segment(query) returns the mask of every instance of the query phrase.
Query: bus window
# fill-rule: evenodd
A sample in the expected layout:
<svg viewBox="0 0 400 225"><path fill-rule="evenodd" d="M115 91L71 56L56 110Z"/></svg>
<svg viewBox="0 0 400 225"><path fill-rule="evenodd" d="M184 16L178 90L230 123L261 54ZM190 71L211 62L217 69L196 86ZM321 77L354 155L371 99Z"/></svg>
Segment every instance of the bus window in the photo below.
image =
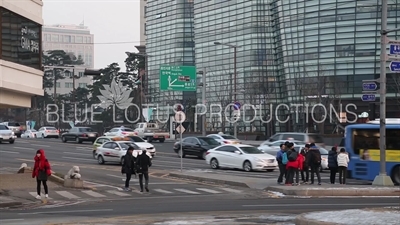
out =
<svg viewBox="0 0 400 225"><path fill-rule="evenodd" d="M352 131L353 135L353 141L352 146L355 152L355 154L359 154L359 150L362 149L379 149L380 139L380 134L379 129L356 129ZM400 150L400 139L399 141L400 134L400 130L388 129L386 131L386 150Z"/></svg>

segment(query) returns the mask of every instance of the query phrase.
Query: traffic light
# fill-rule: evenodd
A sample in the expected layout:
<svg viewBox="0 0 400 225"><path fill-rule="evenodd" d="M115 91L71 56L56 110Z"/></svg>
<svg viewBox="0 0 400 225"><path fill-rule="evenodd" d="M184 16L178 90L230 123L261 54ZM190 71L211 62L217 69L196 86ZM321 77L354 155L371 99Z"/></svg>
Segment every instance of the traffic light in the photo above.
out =
<svg viewBox="0 0 400 225"><path fill-rule="evenodd" d="M84 74L86 76L101 76L102 74L100 70L85 69Z"/></svg>

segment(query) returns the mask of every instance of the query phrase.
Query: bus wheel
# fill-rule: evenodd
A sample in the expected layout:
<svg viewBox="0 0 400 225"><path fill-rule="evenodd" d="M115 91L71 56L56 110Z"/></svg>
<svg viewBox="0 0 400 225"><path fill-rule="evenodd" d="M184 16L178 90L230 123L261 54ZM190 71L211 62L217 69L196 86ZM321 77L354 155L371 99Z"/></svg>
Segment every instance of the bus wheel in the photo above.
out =
<svg viewBox="0 0 400 225"><path fill-rule="evenodd" d="M394 183L396 184L400 184L400 166L395 166L392 171L391 173L391 177Z"/></svg>

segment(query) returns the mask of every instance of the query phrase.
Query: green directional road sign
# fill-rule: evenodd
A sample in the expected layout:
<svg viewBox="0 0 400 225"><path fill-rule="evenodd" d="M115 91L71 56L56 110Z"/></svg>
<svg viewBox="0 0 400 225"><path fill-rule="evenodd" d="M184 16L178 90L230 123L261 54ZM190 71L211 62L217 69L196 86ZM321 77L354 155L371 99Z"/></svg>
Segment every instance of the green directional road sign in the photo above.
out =
<svg viewBox="0 0 400 225"><path fill-rule="evenodd" d="M162 65L160 68L160 90L165 91L196 91L197 85L196 70L196 66L178 66Z"/></svg>

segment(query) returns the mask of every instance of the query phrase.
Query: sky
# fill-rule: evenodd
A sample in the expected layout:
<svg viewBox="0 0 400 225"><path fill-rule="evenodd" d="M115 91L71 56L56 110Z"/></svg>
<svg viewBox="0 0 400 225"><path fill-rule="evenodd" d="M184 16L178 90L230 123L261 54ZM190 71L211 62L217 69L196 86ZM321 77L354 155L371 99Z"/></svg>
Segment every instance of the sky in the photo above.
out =
<svg viewBox="0 0 400 225"><path fill-rule="evenodd" d="M124 72L125 68L124 61L126 57L125 51L138 52L134 46L140 45L140 4L139 0L44 0L43 13L44 25L65 24L70 24L79 25L84 21L85 26L88 26L92 34L94 34L95 51L94 60L96 69L103 68L116 61Z"/></svg>

